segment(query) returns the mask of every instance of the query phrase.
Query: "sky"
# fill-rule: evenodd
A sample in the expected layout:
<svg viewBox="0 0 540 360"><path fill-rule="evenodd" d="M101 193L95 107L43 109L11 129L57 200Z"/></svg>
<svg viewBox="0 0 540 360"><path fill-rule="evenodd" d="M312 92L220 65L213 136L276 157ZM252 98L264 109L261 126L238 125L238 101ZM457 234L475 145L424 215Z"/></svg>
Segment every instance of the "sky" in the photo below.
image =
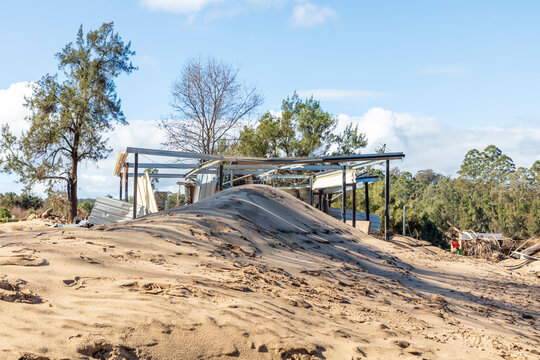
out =
<svg viewBox="0 0 540 360"><path fill-rule="evenodd" d="M279 111L282 100L296 91L303 97L314 96L324 109L337 117L340 130L351 121L369 138L365 154L384 143L389 150L405 152L405 159L392 165L413 172L429 168L454 177L467 151L494 144L521 166L529 168L540 156L540 14L540 1L434 1L224 0L95 0L33 1L0 1L0 124L7 124L18 133L26 128L24 98L30 94L27 85L46 74L58 72L54 55L75 38L79 25L86 31L97 28L104 22L114 21L116 32L136 50L133 61L139 70L117 79L117 90L129 125L117 127L109 138L114 151L107 160L82 165L79 196L117 195L118 180L111 175L117 153L129 146L162 148L163 134L156 128L156 121L170 115L170 85L179 76L183 64L192 57L213 56L240 68L240 79L255 86L266 100L252 116L251 121L266 111ZM0 174L0 193L21 190L14 175ZM174 181L160 181L159 190L175 191Z"/></svg>

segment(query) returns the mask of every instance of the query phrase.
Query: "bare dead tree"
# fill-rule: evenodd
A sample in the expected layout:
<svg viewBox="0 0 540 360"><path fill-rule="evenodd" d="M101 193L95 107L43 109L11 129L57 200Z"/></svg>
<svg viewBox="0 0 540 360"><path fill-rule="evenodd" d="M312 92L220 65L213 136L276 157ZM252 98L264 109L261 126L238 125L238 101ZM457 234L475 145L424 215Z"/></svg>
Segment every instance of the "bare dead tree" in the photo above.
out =
<svg viewBox="0 0 540 360"><path fill-rule="evenodd" d="M199 58L191 59L185 64L180 78L172 83L171 89L173 114L170 119L161 120L159 127L165 131L166 139L163 144L167 147L184 151L198 152L208 154L214 153L220 141L225 140L228 133L233 130L240 120L262 104L262 99L254 86L248 86L240 82L237 77L239 69L212 57L203 60Z"/></svg>

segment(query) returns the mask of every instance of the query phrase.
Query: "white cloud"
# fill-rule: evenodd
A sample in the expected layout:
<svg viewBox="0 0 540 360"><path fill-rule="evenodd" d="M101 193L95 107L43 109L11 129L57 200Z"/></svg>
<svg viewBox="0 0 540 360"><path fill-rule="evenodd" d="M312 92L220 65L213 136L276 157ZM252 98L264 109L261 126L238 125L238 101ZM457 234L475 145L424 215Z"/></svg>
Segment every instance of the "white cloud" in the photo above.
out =
<svg viewBox="0 0 540 360"><path fill-rule="evenodd" d="M192 15L197 13L210 4L215 3L222 1L223 0L141 0L140 3L142 6L147 8L153 11L162 11L180 14Z"/></svg>
<svg viewBox="0 0 540 360"><path fill-rule="evenodd" d="M19 135L21 131L27 127L27 124L25 118L29 113L27 109L23 106L25 96L29 96L33 93L30 87L31 82L18 82L10 85L9 89L0 89L0 125L8 124L12 132Z"/></svg>
<svg viewBox="0 0 540 360"><path fill-rule="evenodd" d="M30 86L29 88L30 82L19 82L10 85L8 89L0 89L0 126L8 124L13 133L19 135L21 131L27 128L27 123L25 119L29 112L23 105L25 96L29 96L32 92ZM18 192L22 187L21 185L16 183L16 176L0 173L0 193L11 192Z"/></svg>
<svg viewBox="0 0 540 360"><path fill-rule="evenodd" d="M160 144L164 141L164 134L157 126L157 121L132 120L127 126L117 125L115 129L109 136L109 146L114 150L107 159L99 161L98 163L88 162L82 165L80 169L80 173L79 187L80 197L90 197L103 196L109 194L117 198L119 190L119 178L114 176L113 173L117 157L120 152L125 152L127 147L136 147L158 149L164 147ZM162 191L177 191L176 183L179 179L159 179L158 189ZM152 156L139 155L139 162L173 162L171 158L159 158ZM177 173L182 171L168 170L161 170L161 172L172 173ZM133 161L133 155L129 155L128 159L129 163ZM130 197L132 191L130 179Z"/></svg>
<svg viewBox="0 0 540 360"><path fill-rule="evenodd" d="M292 2L289 0L139 0L139 5L152 11L170 12L169 13L184 15L188 18L188 23L193 23L195 18L199 17L208 22L218 19L233 17L243 13L281 7L285 4ZM335 17L336 13L330 6L322 6L314 4L308 0L297 0L295 5L292 10L292 14L289 20L294 27L311 27L322 24Z"/></svg>
<svg viewBox="0 0 540 360"><path fill-rule="evenodd" d="M293 9L293 13L290 19L293 26L298 27L311 27L322 24L335 17L336 15L335 11L330 7L326 6L322 6L316 5L308 1L302 1L296 5Z"/></svg>
<svg viewBox="0 0 540 360"><path fill-rule="evenodd" d="M436 66L423 69L420 73L427 75L465 75L471 72L468 68L462 65L444 65L442 66Z"/></svg>
<svg viewBox="0 0 540 360"><path fill-rule="evenodd" d="M365 152L374 152L375 148L382 144L386 144L389 151L398 152L404 152L406 156L402 163L397 162L393 164L403 170L414 172L430 168L438 172L454 176L459 169L465 155L470 150L474 148L482 150L488 145L493 144L500 148L504 153L512 158L517 166L530 167L538 158L540 146L540 127L534 127L516 126L507 128L499 127L483 127L463 129L455 128L444 124L432 117L419 117L406 113L396 113L380 108L372 108L361 116L338 115L339 122L336 131L341 131L349 123L357 124L360 131L366 132L368 140L368 146Z"/></svg>
<svg viewBox="0 0 540 360"><path fill-rule="evenodd" d="M79 169L79 197L92 197L109 194L117 196L119 182L118 178L113 176L113 171L118 153L125 150L127 146L153 148L162 148L163 134L157 127L157 122L153 121L132 120L127 126L117 125L115 130L109 134L109 146L114 149L110 157L97 163L93 162L83 162ZM19 82L10 85L8 89L0 89L0 125L8 124L13 132L18 135L24 130L28 128L28 124L24 119L28 114L28 110L23 106L25 97L31 94L30 82ZM0 173L0 193L11 192L20 192L23 186L16 181L18 176ZM162 179L159 184L159 188L168 191L176 191L176 180ZM37 185L34 189L35 194L43 196L45 190L44 186ZM151 162L142 156L140 161Z"/></svg>
<svg viewBox="0 0 540 360"><path fill-rule="evenodd" d="M384 95L383 93L372 91L357 89L309 89L307 90L302 90L298 91L298 95L302 97L308 97L312 96L318 100L325 100L336 101L341 100L364 99L371 98Z"/></svg>
<svg viewBox="0 0 540 360"><path fill-rule="evenodd" d="M513 159L516 165L529 168L538 159L540 146L540 124L533 121L510 127L489 127L460 129L444 124L432 117L420 117L407 113L396 113L380 108L373 108L360 116L353 116L345 114L338 115L339 122L336 131L341 131L350 122L358 124L359 130L367 133L368 147L364 152L373 152L377 145L386 144L390 151L400 151L406 154L404 161L393 163L401 169L413 172L429 168L450 175L455 175L467 151L474 148L481 150L491 144L498 146L502 151ZM92 197L109 194L118 197L119 179L112 174L118 153L127 147L162 148L163 134L157 127L157 121L132 120L128 126L117 125L116 129L109 136L109 144L113 149L110 157L97 163L89 162L80 165L79 197ZM4 90L0 89L0 125L8 123L15 130L20 133L27 125L23 120L27 113L23 105L25 96L31 92L26 83L16 83ZM19 192L22 186L16 182L16 177L0 173L0 192L14 191ZM166 191L177 191L176 179L160 179L158 189ZM161 158L140 156L140 162L170 162L171 158ZM34 191L39 194L43 194L43 187L37 187ZM168 170L165 172L174 173L183 171Z"/></svg>

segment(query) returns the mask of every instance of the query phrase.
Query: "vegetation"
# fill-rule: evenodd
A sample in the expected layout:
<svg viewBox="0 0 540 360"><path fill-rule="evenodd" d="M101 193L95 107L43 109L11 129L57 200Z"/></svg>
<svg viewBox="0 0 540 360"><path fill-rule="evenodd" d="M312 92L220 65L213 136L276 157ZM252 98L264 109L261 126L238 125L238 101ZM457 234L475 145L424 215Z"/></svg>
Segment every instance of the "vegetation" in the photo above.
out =
<svg viewBox="0 0 540 360"><path fill-rule="evenodd" d="M409 235L427 240L442 246L446 245L445 234L449 229L448 221L462 229L470 229L477 232L503 233L507 236L521 238L540 234L540 160L535 162L530 169L516 168L512 160L493 144L480 151L474 149L468 152L458 173L460 177L454 178L437 173L430 169L418 171L415 175L395 169L391 170L390 218L391 230L401 233L403 224L402 217L404 205L407 212L407 231ZM341 134L333 134L337 120L321 108L319 102L313 99L300 99L296 93L283 101L280 115L274 115L268 112L263 115L255 126L244 126L238 143L233 147L223 147L222 151L243 155L269 157L278 156L305 156L328 153L337 155L357 153L368 144L366 136L350 123ZM384 171L372 167L370 171L382 180L371 185L370 198L370 210L384 219ZM364 211L365 201L363 189L357 189L357 210ZM341 201L336 201L332 206L341 207Z"/></svg>
<svg viewBox="0 0 540 360"><path fill-rule="evenodd" d="M166 135L165 145L171 148L207 154L215 153L220 143L227 142L230 131L236 127L238 122L261 104L262 100L255 87L243 84L238 78L239 69L214 58L210 57L205 59L197 58L191 59L185 64L180 78L172 83L172 107L174 112L170 119L162 120L159 127L164 130Z"/></svg>
<svg viewBox="0 0 540 360"><path fill-rule="evenodd" d="M83 160L97 161L106 158L111 150L107 145L106 133L112 130L115 122L126 124L116 92L114 79L122 73L131 73L135 68L130 61L130 57L135 54L130 48L130 44L125 45L120 37L113 29L113 23L105 23L97 30L88 32L85 36L81 25L75 44L69 43L56 55L63 78L59 80L57 75L47 74L34 84L32 96L26 99L26 107L31 111L28 117L29 129L18 138L12 134L8 126L3 126L0 147L5 152L1 162L4 171L18 174L21 182L26 184L28 189L36 182L46 182L50 189L59 183L66 184L69 204L68 220L72 221L77 212L78 165Z"/></svg>
<svg viewBox="0 0 540 360"><path fill-rule="evenodd" d="M84 210L85 210L89 215L92 210L95 202L95 200L92 201L86 200L82 202L81 202L78 207Z"/></svg>
<svg viewBox="0 0 540 360"><path fill-rule="evenodd" d="M9 192L4 194L0 194L0 207L11 209L15 207L18 207L24 210L28 210L32 209L35 210L42 207L44 203L41 198L30 194L24 191L20 196L12 192Z"/></svg>
<svg viewBox="0 0 540 360"><path fill-rule="evenodd" d="M168 195L166 203L166 209L170 209L176 207L178 202L181 205L185 204L185 195L183 194L178 195L177 193L172 193Z"/></svg>
<svg viewBox="0 0 540 360"><path fill-rule="evenodd" d="M431 170L421 170L414 175L408 172L401 172L397 169L391 170L390 224L394 232L401 233L403 205L407 207L407 234L440 245L445 244L444 235L449 229L448 221L463 230L469 229L477 232L502 233L506 236L520 238L540 235L540 159L529 168L515 168L514 162L493 144L481 151L474 149L468 152L463 161L458 178L453 178L439 174ZM373 170L382 180L370 186L370 206L372 213L377 213L384 222L384 177L382 170ZM357 194L357 210L363 211L365 198L363 189L358 189ZM339 201L333 206L340 206Z"/></svg>
<svg viewBox="0 0 540 360"><path fill-rule="evenodd" d="M11 213L9 209L2 207L0 207L0 219L2 219L2 220L11 218Z"/></svg>
<svg viewBox="0 0 540 360"><path fill-rule="evenodd" d="M354 153L368 144L364 133L359 133L357 127L353 128L352 124L348 125L342 134L333 134L337 121L332 115L322 109L319 102L312 97L308 99L302 99L296 93L282 101L281 114L277 116L267 112L259 120L257 126L245 126L240 133L240 139L233 152L243 155L264 157L289 156L307 156L326 153L333 147L337 148L332 154L349 154Z"/></svg>

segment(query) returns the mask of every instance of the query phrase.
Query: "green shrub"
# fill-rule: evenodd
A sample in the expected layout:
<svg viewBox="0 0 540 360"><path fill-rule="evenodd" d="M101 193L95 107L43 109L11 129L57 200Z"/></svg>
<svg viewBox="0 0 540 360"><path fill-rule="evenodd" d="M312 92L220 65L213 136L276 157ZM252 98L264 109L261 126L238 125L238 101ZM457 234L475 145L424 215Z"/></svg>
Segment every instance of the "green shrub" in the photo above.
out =
<svg viewBox="0 0 540 360"><path fill-rule="evenodd" d="M91 212L93 208L94 202L87 201L83 201L79 206L79 208L86 210L89 214Z"/></svg>
<svg viewBox="0 0 540 360"><path fill-rule="evenodd" d="M0 219L7 219L11 218L11 213L9 209L2 207L0 207Z"/></svg>

